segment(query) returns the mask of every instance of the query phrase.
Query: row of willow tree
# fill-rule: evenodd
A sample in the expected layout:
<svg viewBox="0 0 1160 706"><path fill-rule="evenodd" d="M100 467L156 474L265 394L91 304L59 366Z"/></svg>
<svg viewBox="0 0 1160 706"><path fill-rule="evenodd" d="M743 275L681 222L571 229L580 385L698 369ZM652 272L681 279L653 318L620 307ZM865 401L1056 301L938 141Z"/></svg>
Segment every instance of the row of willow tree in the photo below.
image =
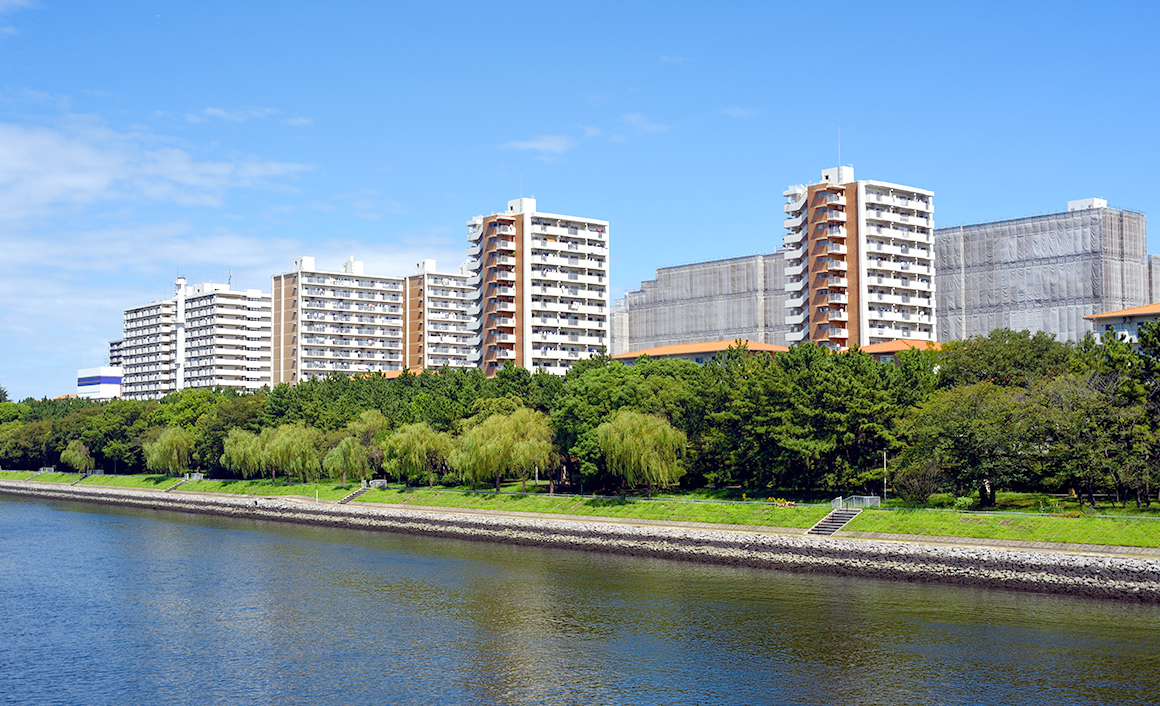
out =
<svg viewBox="0 0 1160 706"><path fill-rule="evenodd" d="M881 492L886 460L892 489L918 503L935 492L977 493L982 505L992 504L997 490L1073 491L1094 505L1100 497L1146 505L1152 500L1151 471L1160 448L1160 338L1155 327L1144 326L1138 350L1111 335L1065 344L1046 334L999 329L986 336L945 344L941 350L909 350L884 363L858 350L837 354L807 343L775 356L735 348L703 367L683 360L639 359L629 366L602 356L578 363L564 378L508 366L491 379L476 370L438 370L395 378L334 376L242 395L229 390L184 390L157 401L30 400L0 403L0 466L31 469L46 465L94 466L115 473L201 469L216 477L282 476L302 480L390 477L409 483L468 485L534 478L595 491L671 485Z"/></svg>

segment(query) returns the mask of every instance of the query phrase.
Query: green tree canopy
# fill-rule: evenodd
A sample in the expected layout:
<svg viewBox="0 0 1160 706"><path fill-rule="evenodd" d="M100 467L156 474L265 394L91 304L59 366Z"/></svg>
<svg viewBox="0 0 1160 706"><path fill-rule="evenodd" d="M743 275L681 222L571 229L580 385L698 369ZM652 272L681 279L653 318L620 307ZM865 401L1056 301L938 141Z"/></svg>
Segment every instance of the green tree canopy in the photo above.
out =
<svg viewBox="0 0 1160 706"><path fill-rule="evenodd" d="M87 473L92 470L95 464L93 459L84 443L78 439L71 440L66 449L61 455L61 461L72 468L81 473Z"/></svg>
<svg viewBox="0 0 1160 706"><path fill-rule="evenodd" d="M180 427L169 427L163 430L155 441L147 442L143 445L147 468L156 472L163 472L169 474L175 474L189 469L194 438L190 432Z"/></svg>
<svg viewBox="0 0 1160 706"><path fill-rule="evenodd" d="M628 486L633 487L641 483L645 483L650 498L653 485L666 486L675 483L683 473L679 459L684 456L687 439L684 433L674 428L664 419L622 408L614 413L609 421L602 423L597 429L596 434L610 472L623 479Z"/></svg>

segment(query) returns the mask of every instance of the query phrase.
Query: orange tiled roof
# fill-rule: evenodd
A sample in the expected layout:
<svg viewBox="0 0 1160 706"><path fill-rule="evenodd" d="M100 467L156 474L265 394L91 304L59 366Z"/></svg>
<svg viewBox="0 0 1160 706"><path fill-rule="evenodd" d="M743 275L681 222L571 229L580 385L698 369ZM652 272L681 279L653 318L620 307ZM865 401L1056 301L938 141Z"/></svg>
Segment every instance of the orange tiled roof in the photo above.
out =
<svg viewBox="0 0 1160 706"><path fill-rule="evenodd" d="M670 345L618 354L611 357L617 360L631 360L643 355L655 357L686 355L701 353L722 353L732 346L736 345L736 340L718 341ZM787 347L750 341L742 341L749 351L778 352L785 352L789 350Z"/></svg>
<svg viewBox="0 0 1160 706"><path fill-rule="evenodd" d="M1086 319L1097 319L1111 317L1160 314L1160 302L1146 305L1129 308L1107 312L1093 314L1083 317Z"/></svg>
<svg viewBox="0 0 1160 706"><path fill-rule="evenodd" d="M919 349L940 350L941 344L937 342L905 340L900 339L871 344L861 348L862 351L872 354L884 354L897 353L905 350L919 348Z"/></svg>

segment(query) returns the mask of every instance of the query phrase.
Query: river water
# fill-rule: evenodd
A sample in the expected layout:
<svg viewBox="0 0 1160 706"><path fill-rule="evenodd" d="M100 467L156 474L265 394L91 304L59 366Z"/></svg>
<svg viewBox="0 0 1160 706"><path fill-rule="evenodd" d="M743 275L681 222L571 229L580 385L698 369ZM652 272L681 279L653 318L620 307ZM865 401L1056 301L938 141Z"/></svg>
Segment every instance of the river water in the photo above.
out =
<svg viewBox="0 0 1160 706"><path fill-rule="evenodd" d="M1160 607L993 591L728 568L572 552L0 497L0 702L28 704L310 703L351 704L1160 704Z"/></svg>

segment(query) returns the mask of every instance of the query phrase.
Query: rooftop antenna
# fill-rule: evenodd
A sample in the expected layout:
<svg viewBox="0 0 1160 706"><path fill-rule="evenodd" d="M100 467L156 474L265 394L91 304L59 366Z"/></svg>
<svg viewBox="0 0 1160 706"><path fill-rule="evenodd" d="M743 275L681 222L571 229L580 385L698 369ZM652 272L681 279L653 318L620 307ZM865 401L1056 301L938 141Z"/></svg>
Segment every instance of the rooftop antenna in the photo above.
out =
<svg viewBox="0 0 1160 706"><path fill-rule="evenodd" d="M227 288L232 288L232 268L231 266L228 270Z"/></svg>

